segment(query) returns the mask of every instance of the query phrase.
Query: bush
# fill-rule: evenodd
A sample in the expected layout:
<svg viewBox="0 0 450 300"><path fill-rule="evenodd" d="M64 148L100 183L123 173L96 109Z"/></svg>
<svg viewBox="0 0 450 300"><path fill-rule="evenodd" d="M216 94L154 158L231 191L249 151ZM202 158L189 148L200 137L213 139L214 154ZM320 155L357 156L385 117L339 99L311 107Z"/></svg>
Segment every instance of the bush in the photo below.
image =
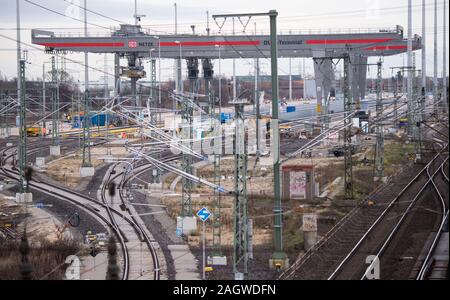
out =
<svg viewBox="0 0 450 300"><path fill-rule="evenodd" d="M66 267L65 262L66 257L70 255L76 255L79 251L80 248L78 243L72 240L64 239L51 242L43 238L30 245L30 250L28 254L28 260L32 268L32 279L37 280L43 278L49 280L60 280L64 279L65 271ZM21 277L20 271L21 261L21 255L19 251L20 241L8 241L0 243L0 280L19 280Z"/></svg>

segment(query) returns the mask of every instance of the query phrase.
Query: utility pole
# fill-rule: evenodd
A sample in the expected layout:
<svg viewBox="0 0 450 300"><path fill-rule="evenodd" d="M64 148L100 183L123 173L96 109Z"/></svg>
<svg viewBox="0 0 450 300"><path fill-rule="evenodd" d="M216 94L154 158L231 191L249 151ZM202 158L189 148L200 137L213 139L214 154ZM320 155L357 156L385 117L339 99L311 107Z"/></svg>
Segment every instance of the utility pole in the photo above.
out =
<svg viewBox="0 0 450 300"><path fill-rule="evenodd" d="M349 75L350 69L350 57L348 54L344 59L344 84L343 88L344 98L344 110L345 114L344 119L344 150L345 154L344 161L344 179L345 199L354 199L353 188L353 174L352 169L353 165L352 160L352 141L351 139L352 135L351 130L352 126L352 122L351 115L353 111L353 100L352 93L355 91L350 91Z"/></svg>
<svg viewBox="0 0 450 300"><path fill-rule="evenodd" d="M281 195L280 156L280 146L279 119L278 111L279 109L278 72L278 53L277 24L277 19L278 13L274 10L269 11L270 21L271 58L272 96L272 114L271 133L273 148L272 147L274 181L274 207L273 211L275 215L274 220L274 229L275 251L272 257L273 266L278 269L286 268L288 264L288 259L286 255L283 251L282 228L282 219L283 211L281 205Z"/></svg>
<svg viewBox="0 0 450 300"><path fill-rule="evenodd" d="M443 0L443 80L442 101L442 106L445 112L446 111L448 110L447 89L447 32L446 25L447 21L446 12L446 0Z"/></svg>
<svg viewBox="0 0 450 300"><path fill-rule="evenodd" d="M50 147L50 155L56 156L60 156L59 133L59 88L58 71L56 68L55 56L52 56L52 83L51 87L52 95L52 144Z"/></svg>
<svg viewBox="0 0 450 300"><path fill-rule="evenodd" d="M135 12L134 16L135 20L135 25L137 26L139 24L139 20L137 12L137 0L134 1L135 7Z"/></svg>
<svg viewBox="0 0 450 300"><path fill-rule="evenodd" d="M182 136L183 144L190 149L192 149L192 142L193 134L192 130L193 116L193 109L191 103L185 100L181 103L182 121ZM182 179L182 204L181 217L188 217L192 216L191 192L192 190L192 181L184 177ZM192 159L191 154L183 150L182 157L182 170L188 174L192 174Z"/></svg>
<svg viewBox="0 0 450 300"><path fill-rule="evenodd" d="M82 165L80 169L80 176L85 177L94 176L94 169L91 162L91 152L90 131L91 121L90 110L89 87L89 76L88 67L89 63L88 58L88 52L85 52L85 67L84 65L85 73L85 83L84 104L83 137L83 152ZM86 38L88 36L87 27L87 0L84 0L84 33Z"/></svg>
<svg viewBox="0 0 450 300"><path fill-rule="evenodd" d="M215 189L214 192L213 221L213 263L215 263L215 257L222 257L221 238L221 229L222 225L221 218L221 193ZM211 86L211 81L209 81L209 89L213 92L210 95L211 103L212 107L211 118L217 120L217 122L212 129L214 136L219 136L222 142L222 130L220 118L221 112L221 64L221 60L220 45L217 45L219 52L219 74L218 78L219 82L218 85L219 89L218 94L218 112L216 112L214 89ZM214 184L220 186L221 180L221 163L222 143L219 141L220 149L217 153L216 151L216 139L214 142ZM213 74L212 65L211 65L211 78ZM224 264L226 264L226 256L225 260ZM203 73L207 75L207 72Z"/></svg>
<svg viewBox="0 0 450 300"><path fill-rule="evenodd" d="M236 59L233 58L232 60L233 72L233 102L237 97L237 88L236 71ZM233 16L232 21L232 34L234 37L235 33L235 19Z"/></svg>
<svg viewBox="0 0 450 300"><path fill-rule="evenodd" d="M412 110L413 114L412 118L413 122L412 126L413 135L413 139L415 147L416 162L421 161L422 151L422 147L421 128L422 120L421 103L422 101L418 102L418 92L416 86L416 76L415 78L416 66L415 53L413 53L413 63L411 71L413 75L413 93Z"/></svg>
<svg viewBox="0 0 450 300"><path fill-rule="evenodd" d="M386 178L384 172L384 130L382 116L383 109L382 96L382 63L380 58L377 64L377 76L376 93L377 97L376 106L376 114L377 118L376 133L377 141L376 139L375 160L375 168L374 181L380 181L385 182Z"/></svg>
<svg viewBox="0 0 450 300"><path fill-rule="evenodd" d="M105 52L104 57L104 93L105 109L107 109L109 97L108 78L107 74L108 70L108 64L107 55ZM109 116L109 111L106 111L105 119L106 133L106 150L107 148L106 154L107 156L111 156L111 151L109 143L109 121L110 123Z"/></svg>
<svg viewBox="0 0 450 300"><path fill-rule="evenodd" d="M20 9L20 1L22 0L16 0L16 23L17 31L16 29L17 38L16 36L17 42L17 96L18 102L20 101L21 97L21 87L19 77L20 79L21 69L21 34Z"/></svg>
<svg viewBox="0 0 450 300"><path fill-rule="evenodd" d="M217 153L217 147L216 142L220 142L217 137L222 137L220 122L220 113L216 115L216 108L214 90L212 87L212 82L214 73L211 59L206 58L202 60L203 74L205 82L205 94L208 100L209 106L209 112L211 121L210 132L214 137L213 144L214 142L213 151L213 181L215 185L220 186L221 177L220 170L220 165L221 161L220 152ZM218 190L214 189L213 200L213 237L212 241L213 255L213 265L215 262L215 257L222 256L221 245L221 229L222 225L221 218L221 195Z"/></svg>
<svg viewBox="0 0 450 300"><path fill-rule="evenodd" d="M27 144L26 121L26 89L25 66L26 60L21 58L21 36L20 29L21 31L20 22L20 0L16 0L16 10L17 32L17 100L20 120L19 129L18 157L19 161L19 191L18 196L16 193L16 200L20 200L20 202L32 202L31 194L28 194L27 188L28 182L25 185L25 170L27 163Z"/></svg>
<svg viewBox="0 0 450 300"><path fill-rule="evenodd" d="M426 1L422 0L422 41L421 45L422 51L422 87L424 90L426 95L427 88L427 84L426 65Z"/></svg>
<svg viewBox="0 0 450 300"><path fill-rule="evenodd" d="M152 58L150 50L150 83L150 123L157 129L158 122L157 118L158 116L157 111L158 107L157 102L158 104L158 99L156 96L156 92L155 88L156 84L156 59ZM153 169L152 184L160 184L160 175L161 177L160 171L157 167ZM157 148L153 156L156 160L160 160L160 153ZM156 130L152 130L152 134L153 138L156 138L157 136ZM152 140L156 143L156 139Z"/></svg>
<svg viewBox="0 0 450 300"><path fill-rule="evenodd" d="M254 99L255 99L254 103L256 124L256 154L258 158L260 154L260 104L259 100L260 96L260 73L259 58L255 58L255 94ZM256 34L256 22L254 23L255 29L255 36Z"/></svg>
<svg viewBox="0 0 450 300"><path fill-rule="evenodd" d="M246 16L269 16L270 20L270 35L271 57L272 101L272 113L271 128L273 167L274 179L274 206L273 210L274 214L274 240L275 250L269 262L270 266L276 269L283 269L288 267L289 261L286 254L283 251L282 228L282 219L283 211L281 205L281 201L280 154L279 126L278 113L279 108L278 77L277 24L277 18L278 14L276 10L271 10L267 13L234 14L222 15L214 15L213 18L241 17Z"/></svg>
<svg viewBox="0 0 450 300"><path fill-rule="evenodd" d="M292 101L292 68L291 57L289 57L289 100Z"/></svg>
<svg viewBox="0 0 450 300"><path fill-rule="evenodd" d="M235 280L244 280L248 278L248 214L247 181L247 143L245 135L244 114L244 107L245 101L238 99L234 99L235 109L235 143L234 148L235 154L234 195L235 193L234 206L234 220L233 224L234 232L233 255L233 272L235 276Z"/></svg>
<svg viewBox="0 0 450 300"><path fill-rule="evenodd" d="M6 125L5 127L7 120L6 111L5 98L4 94L0 93L0 135L1 138L5 138L7 137L6 130Z"/></svg>
<svg viewBox="0 0 450 300"><path fill-rule="evenodd" d="M193 150L193 107L189 100L187 99L182 102L181 106L182 128L182 142L188 149ZM192 201L191 197L192 189L192 181L184 176L182 179L182 202L181 217L192 217ZM187 61L188 75L190 82L190 87L191 93L195 94L195 88L198 77L198 58L188 58ZM183 150L182 157L182 170L189 174L193 174L192 159L192 155Z"/></svg>
<svg viewBox="0 0 450 300"><path fill-rule="evenodd" d="M46 76L45 67L45 63L43 63L42 83L42 90L43 88L42 97L42 110L43 126L42 135L44 135L44 130L46 127L45 116L46 118L46 79L45 81Z"/></svg>
<svg viewBox="0 0 450 300"><path fill-rule="evenodd" d="M289 101L292 101L292 64L291 57L287 58L289 59ZM292 34L290 30L289 34Z"/></svg>
<svg viewBox="0 0 450 300"><path fill-rule="evenodd" d="M260 59L256 58L256 62L255 87L255 98L256 110L255 114L256 122L256 152L258 158L260 154L260 126L261 122L260 109L260 79L260 69L259 60Z"/></svg>
<svg viewBox="0 0 450 300"><path fill-rule="evenodd" d="M401 72L399 70L398 74L397 72L396 83L394 95L394 119L397 123L397 124L399 123L397 117L398 119L398 103L399 95L398 97L400 90L399 92L400 87L399 82Z"/></svg>
<svg viewBox="0 0 450 300"><path fill-rule="evenodd" d="M8 116L7 111L9 110L8 107L8 95L6 90L5 94L0 94L0 112L1 110L0 117L0 124L1 130L0 137L5 138L9 137L9 133Z"/></svg>
<svg viewBox="0 0 450 300"><path fill-rule="evenodd" d="M181 62L181 55L182 54L180 54L180 58L175 60L175 74L176 79L175 88L177 92L179 92L183 90L181 77L182 77L181 71L182 72L181 67L182 69ZM177 35L177 3L174 3L175 19L175 35ZM180 40L180 53L181 53L181 42ZM176 109L175 107L174 110Z"/></svg>
<svg viewBox="0 0 450 300"><path fill-rule="evenodd" d="M18 100L19 106L19 143L18 147L19 169L19 193L23 195L27 192L27 185L24 174L27 163L27 145L26 122L26 108L25 93L26 89L25 68L26 59L20 59L19 64L20 70L18 81L20 89L22 92Z"/></svg>
<svg viewBox="0 0 450 300"><path fill-rule="evenodd" d="M438 59L437 46L437 17L438 19L437 10L437 0L435 0L434 3L434 69L433 92L434 112L437 118L438 114L438 100L439 102L438 95L438 64L437 57Z"/></svg>
<svg viewBox="0 0 450 300"><path fill-rule="evenodd" d="M408 29L407 52L408 75L407 80L407 100L408 122L408 135L411 139L413 132L412 134L413 126L413 108L414 110L413 101L413 89L412 84L413 86L412 55L412 0L408 0Z"/></svg>

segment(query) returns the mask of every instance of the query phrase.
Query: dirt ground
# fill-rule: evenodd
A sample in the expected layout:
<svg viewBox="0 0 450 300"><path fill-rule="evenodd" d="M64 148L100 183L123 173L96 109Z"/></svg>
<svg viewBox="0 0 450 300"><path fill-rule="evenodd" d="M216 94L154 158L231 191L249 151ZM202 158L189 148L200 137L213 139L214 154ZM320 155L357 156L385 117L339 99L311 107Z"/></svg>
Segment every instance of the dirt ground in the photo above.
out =
<svg viewBox="0 0 450 300"><path fill-rule="evenodd" d="M59 220L49 213L42 209L34 207L29 207L27 208L21 205L17 205L13 200L6 199L4 195L0 194L0 211L5 219L10 219L7 217L18 215L28 216L26 219L26 227L27 235L31 242L38 241L45 239L50 242L54 242L60 239L66 238L68 239L72 238L70 231L64 229L62 224ZM20 223L14 228L16 232L22 235L24 228L24 223L22 218L16 218Z"/></svg>
<svg viewBox="0 0 450 300"><path fill-rule="evenodd" d="M46 171L46 175L52 179L66 185L71 188L74 188L78 186L82 179L79 175L79 170L82 164L82 158L74 157L69 157L49 163ZM103 163L103 160L92 158L91 161L93 166L96 167Z"/></svg>
<svg viewBox="0 0 450 300"><path fill-rule="evenodd" d="M311 158L300 158L291 160L288 164L314 164L315 180L319 183L321 197L312 202L297 200L283 201L282 205L285 213L283 218L285 235L284 242L288 252L297 253L303 249L303 237L301 219L304 212L314 212L318 214L319 237L327 232L351 207L344 207L337 205L344 195L343 182L343 157L324 157L324 155L318 155ZM254 219L254 230L253 241L255 246L272 244L273 204L273 175L271 166L255 165L255 158L249 158L247 187L249 206L249 218ZM354 168L353 166L354 189L355 199L361 200L373 190L376 186L372 179L373 175L374 141L368 141L362 145L361 151L353 156ZM409 162L408 153L412 148L406 144L401 136L391 136L386 137L385 146L385 170L386 176L392 176L400 167ZM232 211L234 198L229 196L221 196L222 239L224 246L232 245ZM192 194L192 206L194 212L204 207L213 208L214 197L212 189L204 186L194 186ZM233 190L234 174L234 157L228 157L221 160L220 170L221 178L220 184L228 190ZM174 219L179 214L181 198L181 181L176 186L175 195L165 196L161 201L166 205L170 216ZM198 169L198 176L211 182L213 181L213 165L209 164ZM189 237L190 244L194 247L198 245L200 238L200 233L198 232ZM207 226L207 243L212 242L212 226ZM176 176L168 176L164 185L169 186ZM364 158L369 161L364 163Z"/></svg>

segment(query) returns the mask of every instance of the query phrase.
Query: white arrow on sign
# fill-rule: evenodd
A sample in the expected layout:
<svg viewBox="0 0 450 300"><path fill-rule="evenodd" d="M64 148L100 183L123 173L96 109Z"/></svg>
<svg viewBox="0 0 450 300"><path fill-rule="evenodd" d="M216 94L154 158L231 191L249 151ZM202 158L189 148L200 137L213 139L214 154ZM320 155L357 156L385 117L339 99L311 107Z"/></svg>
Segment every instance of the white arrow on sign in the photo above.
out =
<svg viewBox="0 0 450 300"><path fill-rule="evenodd" d="M197 212L197 216L204 222L211 216L211 212L206 208L204 207Z"/></svg>

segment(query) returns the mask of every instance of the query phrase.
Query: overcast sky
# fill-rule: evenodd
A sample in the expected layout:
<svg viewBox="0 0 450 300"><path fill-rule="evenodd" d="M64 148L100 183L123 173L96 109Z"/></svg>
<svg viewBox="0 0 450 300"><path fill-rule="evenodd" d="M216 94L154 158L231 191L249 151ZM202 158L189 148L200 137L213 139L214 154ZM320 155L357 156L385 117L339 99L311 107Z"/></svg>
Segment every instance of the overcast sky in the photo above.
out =
<svg viewBox="0 0 450 300"><path fill-rule="evenodd" d="M278 28L283 33L313 30L373 28L403 26L406 34L407 22L407 0L351 0L339 1L333 0L299 1L279 0L229 0L225 1L209 0L178 0L178 32L191 32L190 25L195 24L197 33L204 33L206 29L206 10L212 14L223 13L265 12L275 8L279 13ZM58 32L82 32L83 23L62 15L69 15L76 19L83 19L83 11L75 6L83 4L83 0L28 0L55 11L51 12L30 3L25 0L21 0L21 36L24 43L31 43L31 28L43 28ZM89 33L105 32L104 27L118 26L122 22L133 23L134 0L87 0L89 9L111 18L111 20L88 12ZM5 36L16 39L16 0L2 0L2 7L0 11L0 72L10 77L16 76L15 42L4 38ZM172 34L174 30L174 2L162 0L138 0L138 13L147 15L142 20L141 25L146 28L164 34ZM434 0L426 0L427 9L426 40L428 46L427 57L429 77L433 74L433 10ZM42 77L42 62L49 59L49 55L25 45L23 49L28 49L30 64L26 74L30 77ZM443 0L438 0L438 37L439 75L442 72L443 18ZM413 0L413 33L422 34L421 4L423 0ZM257 32L268 31L268 23L266 18L251 19L246 32L253 33L255 21ZM389 67L403 65L404 55L385 58L384 76L392 74ZM237 75L247 75L254 71L250 61L246 60L237 64ZM166 60L163 64L163 78L173 77L172 63ZM103 67L103 55L90 55L92 66ZM280 75L288 72L287 59L280 59ZM73 76L81 79L82 74L80 66L72 65ZM224 74L231 75L231 62L226 62L221 65ZM298 59L293 62L292 72L298 74L301 61ZM263 73L270 73L268 60L262 62ZM98 80L101 75L92 70L91 80ZM231 21L223 27L223 32L231 32ZM212 32L217 31L219 27L211 20L210 27ZM82 55L70 54L70 58L82 61ZM312 75L312 63L308 60L306 70ZM236 21L236 32L242 31L242 25ZM421 55L418 51L416 64L420 65ZM375 77L375 69L369 73ZM113 60L110 55L107 60Z"/></svg>

